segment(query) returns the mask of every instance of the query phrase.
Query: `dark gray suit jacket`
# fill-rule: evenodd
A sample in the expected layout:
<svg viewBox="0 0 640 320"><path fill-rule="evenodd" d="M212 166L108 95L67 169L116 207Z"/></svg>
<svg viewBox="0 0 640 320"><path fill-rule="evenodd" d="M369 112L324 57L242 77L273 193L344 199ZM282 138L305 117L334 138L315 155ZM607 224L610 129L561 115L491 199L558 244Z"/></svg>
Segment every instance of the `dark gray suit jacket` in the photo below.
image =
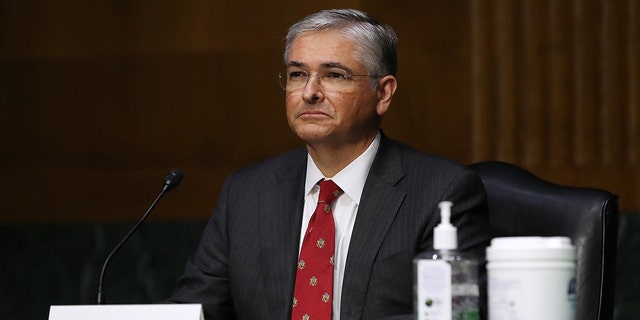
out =
<svg viewBox="0 0 640 320"><path fill-rule="evenodd" d="M458 227L458 239L461 251L472 251L481 255L490 239L484 189L479 179L469 170L449 160L422 153L387 138L383 135L380 146L365 184L350 244L344 277L341 311L341 319L410 319L412 314L413 290L412 260L417 253L432 249L433 228L440 222L437 205L442 200L453 201L452 222ZM169 302L203 303L206 319L289 319L293 293L303 207L307 149L300 148L235 173L226 180L216 208L205 230L199 247L187 264L186 270Z"/></svg>

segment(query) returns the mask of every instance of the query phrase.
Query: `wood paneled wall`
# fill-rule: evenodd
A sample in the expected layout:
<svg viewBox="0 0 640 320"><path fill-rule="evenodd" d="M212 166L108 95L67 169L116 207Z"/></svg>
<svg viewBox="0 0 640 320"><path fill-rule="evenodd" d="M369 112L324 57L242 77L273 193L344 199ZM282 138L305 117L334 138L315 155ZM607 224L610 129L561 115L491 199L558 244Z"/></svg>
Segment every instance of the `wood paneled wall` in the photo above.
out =
<svg viewBox="0 0 640 320"><path fill-rule="evenodd" d="M59 1L49 0L0 0L0 222L83 221L138 218L159 190L162 179L169 169L180 166L186 172L182 186L166 196L151 218L206 218L214 207L223 179L232 171L301 144L286 126L283 96L275 77L282 66L283 37L288 26L304 15L328 7L353 7L368 11L394 27L400 37L399 90L383 126L387 134L427 152L438 153L465 163L491 159L514 162L556 182L605 188L621 195L622 210L640 210L639 139L639 6L637 1L470 0L466 1L259 1L237 2L196 0L159 2L144 0Z"/></svg>
<svg viewBox="0 0 640 320"><path fill-rule="evenodd" d="M497 159L520 164L549 179L573 185L584 185L605 188L620 194L623 208L637 210L640 206L640 176L639 172L640 140L639 126L640 122L640 42L639 33L640 3L636 1L544 1L518 0L471 1L472 38L472 116L473 133L471 145L474 159Z"/></svg>

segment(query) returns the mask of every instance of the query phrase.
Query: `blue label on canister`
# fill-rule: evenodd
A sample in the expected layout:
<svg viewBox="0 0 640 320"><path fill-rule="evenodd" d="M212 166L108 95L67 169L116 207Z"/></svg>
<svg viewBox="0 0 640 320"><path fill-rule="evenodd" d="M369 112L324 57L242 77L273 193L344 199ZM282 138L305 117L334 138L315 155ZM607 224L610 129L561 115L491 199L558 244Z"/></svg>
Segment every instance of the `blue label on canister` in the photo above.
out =
<svg viewBox="0 0 640 320"><path fill-rule="evenodd" d="M576 289L577 283L575 278L574 278L570 280L568 287L568 295L575 295L576 293Z"/></svg>

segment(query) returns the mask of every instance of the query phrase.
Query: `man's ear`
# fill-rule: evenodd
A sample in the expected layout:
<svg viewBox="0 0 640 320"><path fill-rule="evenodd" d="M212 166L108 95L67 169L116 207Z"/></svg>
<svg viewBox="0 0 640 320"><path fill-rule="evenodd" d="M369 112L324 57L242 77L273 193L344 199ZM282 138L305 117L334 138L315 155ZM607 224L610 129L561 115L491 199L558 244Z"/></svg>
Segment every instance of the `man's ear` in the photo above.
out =
<svg viewBox="0 0 640 320"><path fill-rule="evenodd" d="M382 116L389 109L394 94L397 88L397 82L396 78L392 75L388 75L380 79L377 89L378 100L377 111L378 115Z"/></svg>

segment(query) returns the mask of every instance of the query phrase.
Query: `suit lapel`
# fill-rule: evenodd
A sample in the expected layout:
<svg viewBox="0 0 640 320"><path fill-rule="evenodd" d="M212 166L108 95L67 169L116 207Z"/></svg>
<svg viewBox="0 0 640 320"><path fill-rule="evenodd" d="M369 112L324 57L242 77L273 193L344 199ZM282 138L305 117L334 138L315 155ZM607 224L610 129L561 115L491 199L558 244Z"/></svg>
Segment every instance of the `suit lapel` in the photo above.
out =
<svg viewBox="0 0 640 320"><path fill-rule="evenodd" d="M406 195L404 191L398 190L395 186L404 176L399 148L383 136L379 150L366 181L350 244L344 276L341 318L346 319L360 319L363 313L367 287L375 259L384 239Z"/></svg>
<svg viewBox="0 0 640 320"><path fill-rule="evenodd" d="M289 316L294 284L300 232L304 198L304 185L306 162L306 152L290 157L289 164L273 172L271 187L266 188L260 200L262 203L259 218L261 222L260 233L261 249L261 258L264 286L270 312L269 317L280 318L285 318Z"/></svg>

